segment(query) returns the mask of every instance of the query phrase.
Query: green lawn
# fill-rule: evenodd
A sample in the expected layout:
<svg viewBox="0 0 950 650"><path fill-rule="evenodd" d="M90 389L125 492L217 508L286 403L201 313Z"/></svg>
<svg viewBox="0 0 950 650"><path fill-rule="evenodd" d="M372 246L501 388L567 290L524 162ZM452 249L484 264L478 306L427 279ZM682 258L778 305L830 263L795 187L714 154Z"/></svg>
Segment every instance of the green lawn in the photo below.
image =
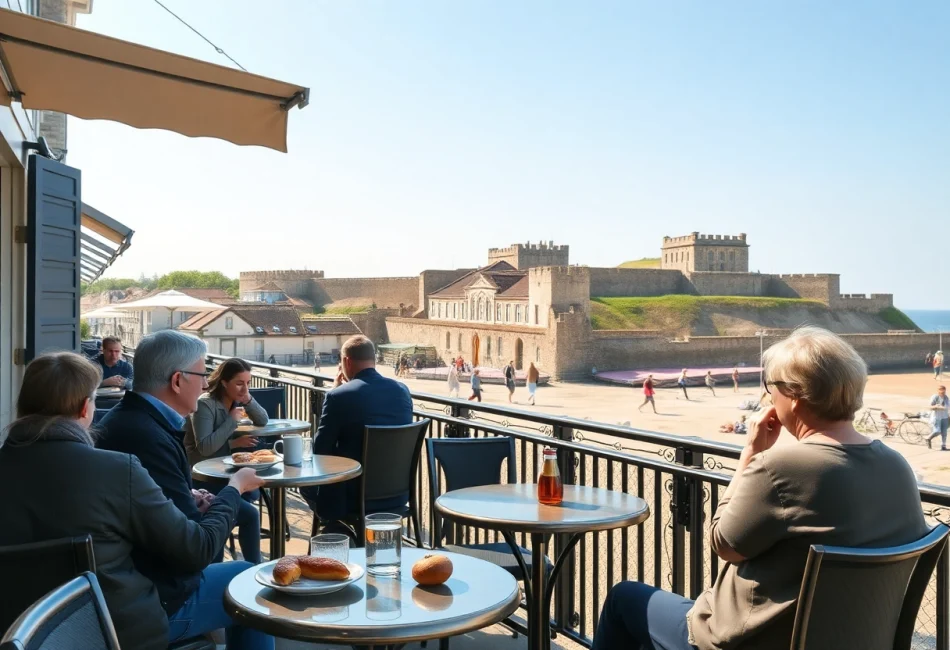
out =
<svg viewBox="0 0 950 650"><path fill-rule="evenodd" d="M824 308L824 304L815 300L763 297L667 295L655 297L595 297L591 299L591 324L594 329L608 330L627 329L647 329L678 330L690 328L699 318L703 308L719 308L773 310L796 306Z"/></svg>
<svg viewBox="0 0 950 650"><path fill-rule="evenodd" d="M355 305L331 307L315 307L313 311L314 314L325 315L345 315L370 311L371 309L375 308L375 304L369 304L365 305Z"/></svg>
<svg viewBox="0 0 950 650"><path fill-rule="evenodd" d="M899 309L895 307L888 307L878 312L878 316L888 324L892 329L904 329L915 330L919 329L915 322Z"/></svg>
<svg viewBox="0 0 950 650"><path fill-rule="evenodd" d="M661 264L661 259L657 257L655 258L643 258L636 260L627 261L619 265L618 268L660 268Z"/></svg>

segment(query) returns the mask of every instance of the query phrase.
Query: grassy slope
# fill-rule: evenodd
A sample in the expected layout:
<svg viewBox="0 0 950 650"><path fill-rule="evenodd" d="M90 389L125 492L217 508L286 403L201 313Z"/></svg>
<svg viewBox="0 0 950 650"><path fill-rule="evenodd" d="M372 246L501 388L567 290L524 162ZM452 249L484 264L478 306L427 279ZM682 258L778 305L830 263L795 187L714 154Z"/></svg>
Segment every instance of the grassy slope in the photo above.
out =
<svg viewBox="0 0 950 650"><path fill-rule="evenodd" d="M656 258L640 258L642 259L627 261L617 266L620 268L660 268L661 265L659 256Z"/></svg>
<svg viewBox="0 0 950 650"><path fill-rule="evenodd" d="M919 329L915 322L903 312L899 309L895 307L888 307L878 312L878 316L893 329L900 329L917 330Z"/></svg>
<svg viewBox="0 0 950 650"><path fill-rule="evenodd" d="M703 307L734 308L770 310L792 307L825 307L821 302L811 300L763 297L672 295L653 297L595 297L591 299L591 324L594 329L616 330L621 329L647 329L680 330L690 328L699 318Z"/></svg>
<svg viewBox="0 0 950 650"><path fill-rule="evenodd" d="M345 315L365 312L375 308L375 304L368 304L364 305L357 305L329 307L314 307L313 314L326 315Z"/></svg>

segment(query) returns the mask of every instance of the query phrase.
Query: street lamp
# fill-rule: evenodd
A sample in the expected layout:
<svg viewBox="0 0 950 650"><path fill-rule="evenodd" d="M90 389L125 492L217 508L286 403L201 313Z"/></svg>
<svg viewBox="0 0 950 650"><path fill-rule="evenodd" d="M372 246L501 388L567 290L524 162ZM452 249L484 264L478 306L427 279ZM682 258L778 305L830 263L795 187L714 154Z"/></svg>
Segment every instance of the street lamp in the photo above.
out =
<svg viewBox="0 0 950 650"><path fill-rule="evenodd" d="M760 371L760 386L764 388L764 380L763 373L764 369L762 363L763 349L763 345L764 337L767 333L765 330L755 331L755 336L759 338L760 344L760 355L759 359Z"/></svg>

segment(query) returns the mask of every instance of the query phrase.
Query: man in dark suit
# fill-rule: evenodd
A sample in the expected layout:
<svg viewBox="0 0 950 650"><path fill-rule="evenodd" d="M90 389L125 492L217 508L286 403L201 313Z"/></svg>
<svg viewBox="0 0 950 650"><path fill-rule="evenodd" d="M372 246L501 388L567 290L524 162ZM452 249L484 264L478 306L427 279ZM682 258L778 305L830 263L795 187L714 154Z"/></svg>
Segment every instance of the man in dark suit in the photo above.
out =
<svg viewBox="0 0 950 650"><path fill-rule="evenodd" d="M376 371L376 351L373 342L365 336L353 336L341 348L341 364L334 388L325 395L320 422L313 444L313 454L342 456L362 462L364 429L367 425L393 426L410 424L413 420L411 395L404 384L382 376ZM357 516L360 511L358 500L358 478L344 483L327 485L316 488L302 488L301 491L322 523ZM380 511L405 506L410 498L408 493L393 499L367 503L367 512Z"/></svg>

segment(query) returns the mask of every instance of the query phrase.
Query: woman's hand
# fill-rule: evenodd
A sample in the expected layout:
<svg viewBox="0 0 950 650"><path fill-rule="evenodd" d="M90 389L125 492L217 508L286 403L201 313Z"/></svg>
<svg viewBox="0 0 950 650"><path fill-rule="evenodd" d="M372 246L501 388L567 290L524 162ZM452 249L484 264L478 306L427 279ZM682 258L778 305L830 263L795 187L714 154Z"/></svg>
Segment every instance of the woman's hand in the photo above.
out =
<svg viewBox="0 0 950 650"><path fill-rule="evenodd" d="M229 444L232 449L243 448L251 448L257 446L258 442L258 438L253 436L241 436L230 441Z"/></svg>
<svg viewBox="0 0 950 650"><path fill-rule="evenodd" d="M235 404L230 410L229 415L236 423L240 423L246 416L246 413L243 407L239 405L236 401Z"/></svg>
<svg viewBox="0 0 950 650"><path fill-rule="evenodd" d="M774 445L777 440L781 430L781 424L778 419L776 410L774 406L769 406L758 419L752 422L748 429L749 433L747 438L746 445L753 453L758 453L769 449Z"/></svg>
<svg viewBox="0 0 950 650"><path fill-rule="evenodd" d="M243 468L233 475L227 485L236 489L242 494L249 492L262 486L264 482L263 478L259 476L253 468Z"/></svg>

